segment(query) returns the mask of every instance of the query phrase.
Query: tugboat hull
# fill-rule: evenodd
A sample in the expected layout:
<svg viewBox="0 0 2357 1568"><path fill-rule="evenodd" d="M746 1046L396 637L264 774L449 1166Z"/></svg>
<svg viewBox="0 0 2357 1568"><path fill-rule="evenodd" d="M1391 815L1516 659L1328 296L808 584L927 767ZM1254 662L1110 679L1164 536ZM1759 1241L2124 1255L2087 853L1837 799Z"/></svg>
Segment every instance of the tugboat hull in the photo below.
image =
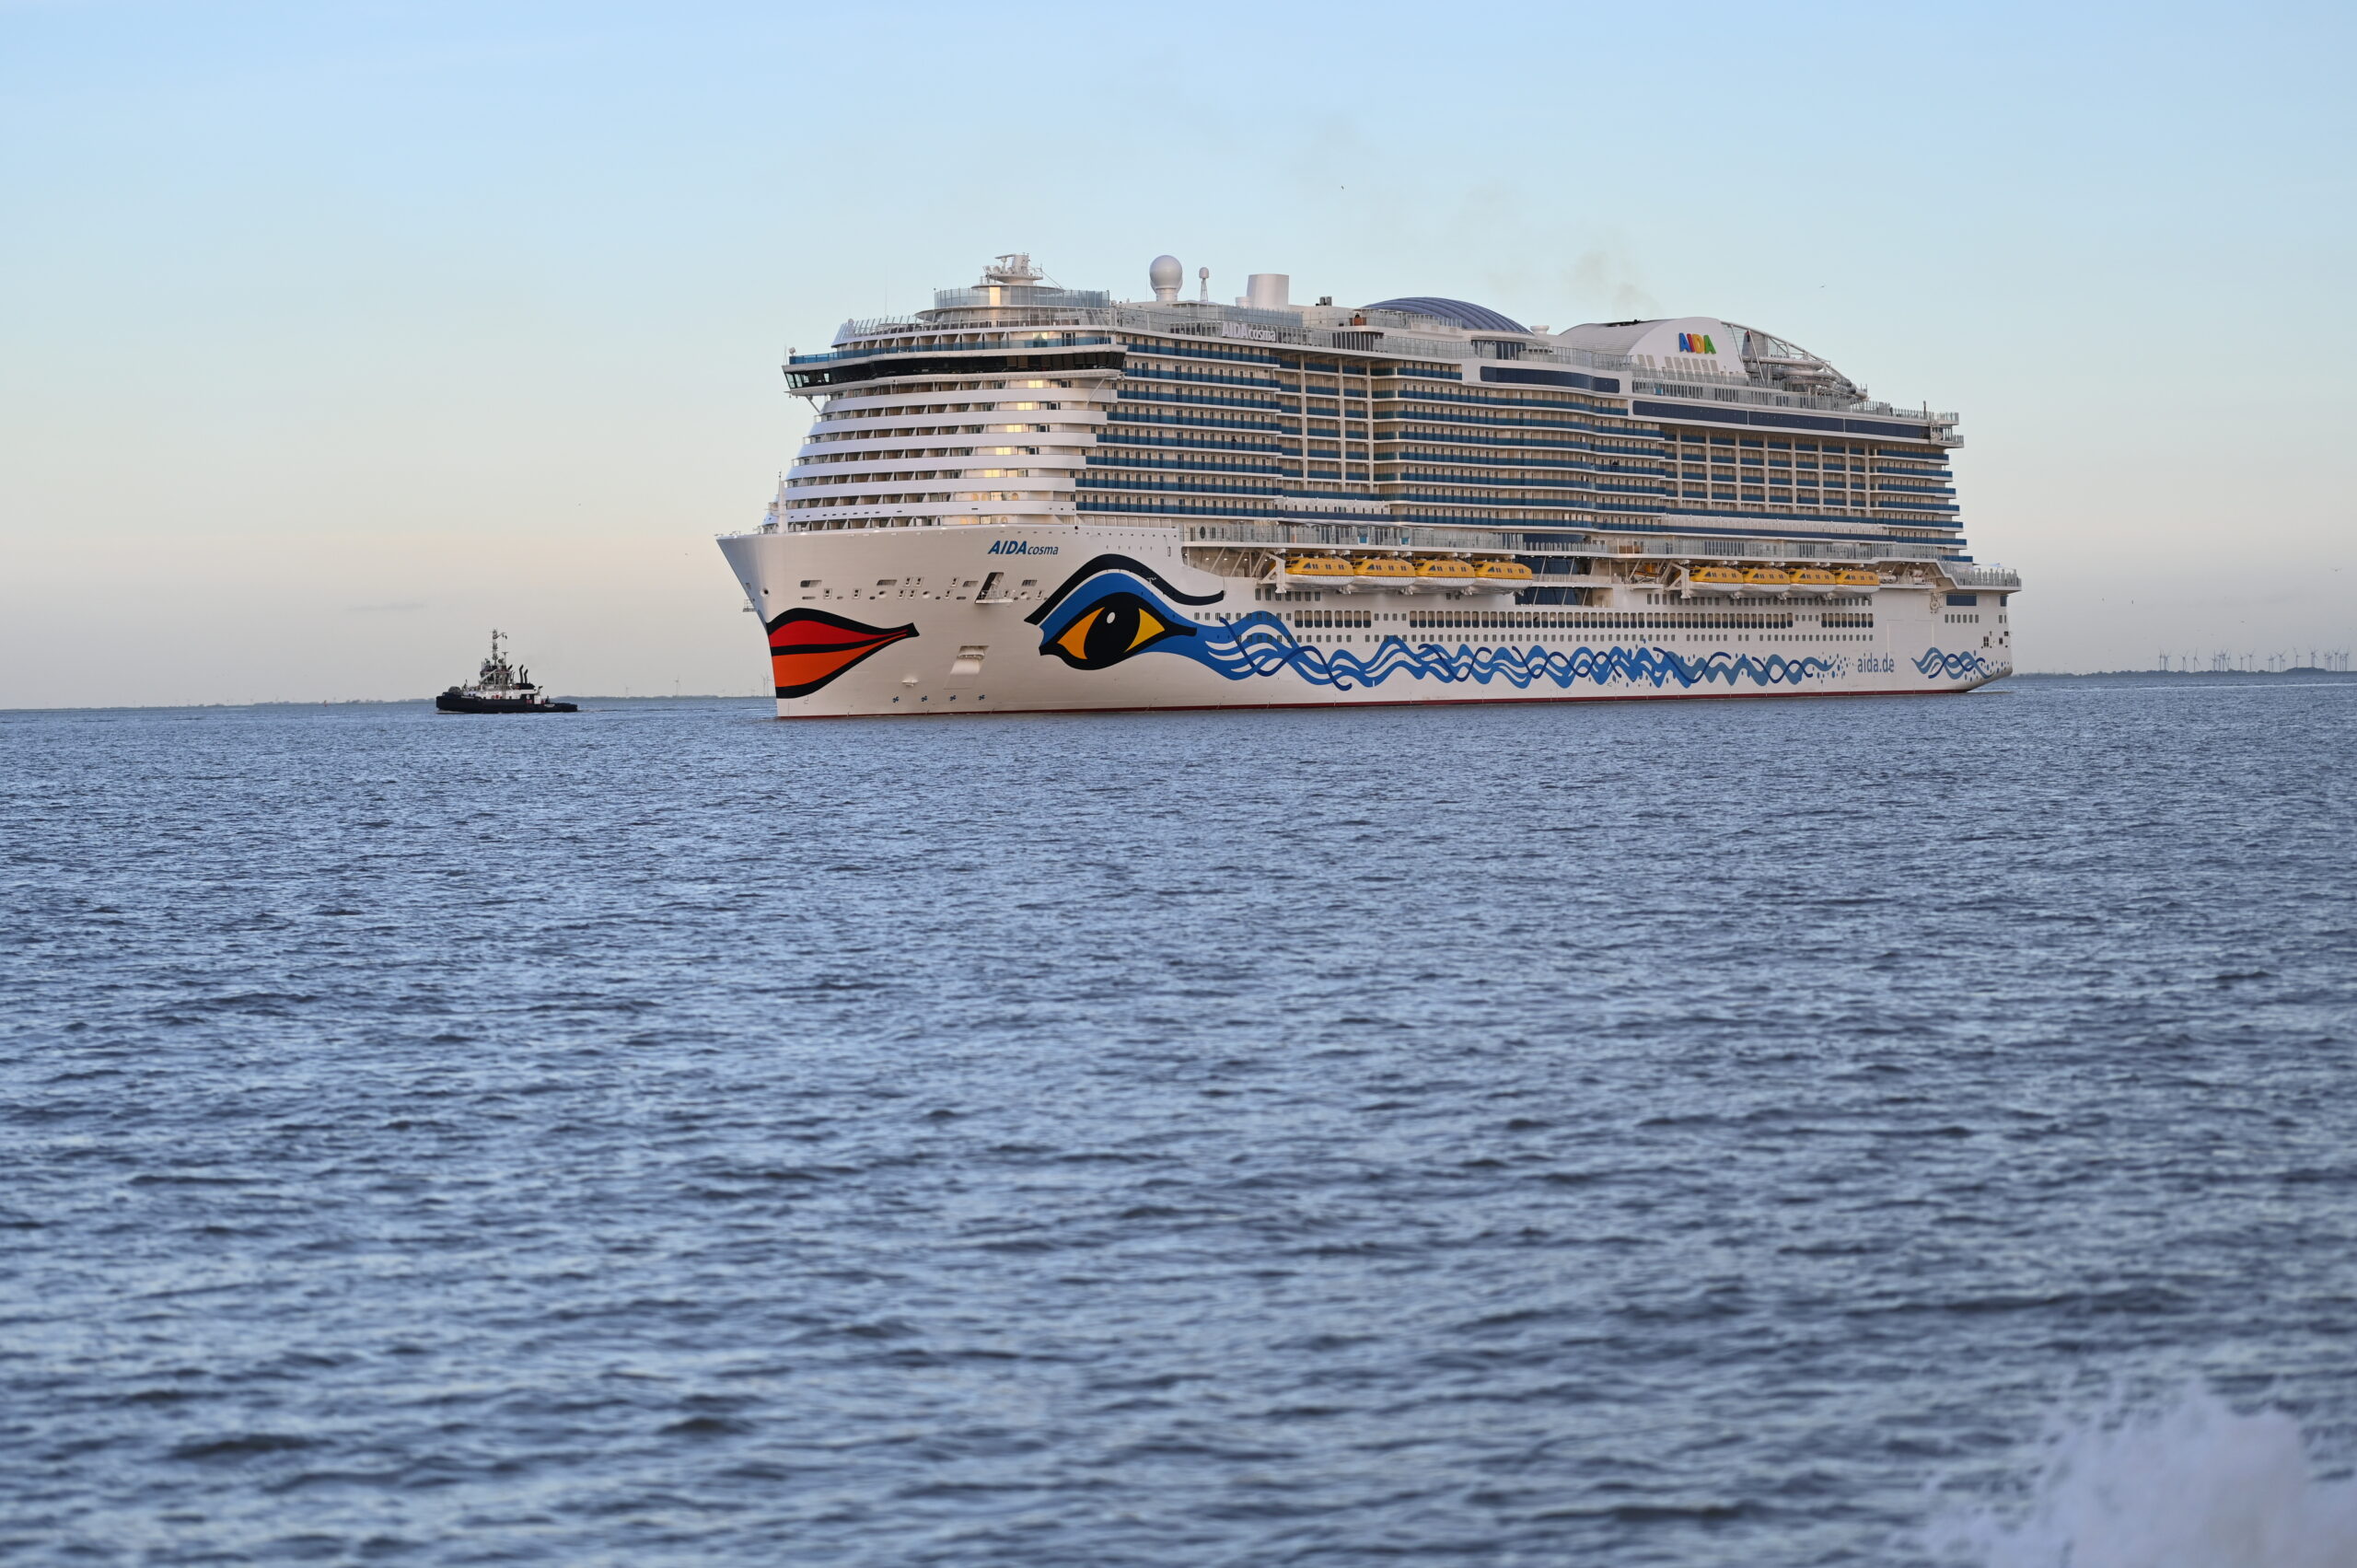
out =
<svg viewBox="0 0 2357 1568"><path fill-rule="evenodd" d="M435 704L438 711L447 713L487 714L540 714L578 712L576 703L518 698L493 698L447 691L436 696Z"/></svg>

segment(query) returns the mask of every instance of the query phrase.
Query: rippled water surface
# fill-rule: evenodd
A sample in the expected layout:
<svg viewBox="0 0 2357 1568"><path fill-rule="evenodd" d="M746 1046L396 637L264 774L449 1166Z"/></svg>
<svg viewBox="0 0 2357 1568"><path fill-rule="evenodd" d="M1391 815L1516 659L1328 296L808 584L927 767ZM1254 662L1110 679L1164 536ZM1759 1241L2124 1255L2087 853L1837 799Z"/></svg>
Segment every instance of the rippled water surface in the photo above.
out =
<svg viewBox="0 0 2357 1568"><path fill-rule="evenodd" d="M1774 1564L1971 1561L1940 1511L2024 1497L2042 1421L2090 1390L2200 1385L2241 1412L2273 1405L2322 1485L2357 1452L2356 684L2025 682L1966 697L776 725L757 703L606 703L570 719L446 718L409 706L0 714L0 1554L28 1561L921 1564Z"/></svg>

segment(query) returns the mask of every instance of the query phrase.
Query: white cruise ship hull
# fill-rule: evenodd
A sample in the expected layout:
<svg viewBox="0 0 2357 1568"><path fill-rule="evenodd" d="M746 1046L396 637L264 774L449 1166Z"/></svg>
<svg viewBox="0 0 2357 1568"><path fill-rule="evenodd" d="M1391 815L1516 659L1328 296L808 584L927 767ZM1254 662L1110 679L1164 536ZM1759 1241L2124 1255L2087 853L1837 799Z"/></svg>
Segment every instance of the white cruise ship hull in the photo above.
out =
<svg viewBox="0 0 2357 1568"><path fill-rule="evenodd" d="M1278 575L1242 575L1241 555L1186 543L1180 528L1046 523L761 532L724 537L719 542L766 633L780 717L898 716L981 713L1964 692L2011 672L2009 636L1949 610L1944 584L1930 578L1891 581L1871 593L1699 593L1608 562L1591 567L1571 604L1537 603L1535 587L1364 582L1316 584Z"/></svg>

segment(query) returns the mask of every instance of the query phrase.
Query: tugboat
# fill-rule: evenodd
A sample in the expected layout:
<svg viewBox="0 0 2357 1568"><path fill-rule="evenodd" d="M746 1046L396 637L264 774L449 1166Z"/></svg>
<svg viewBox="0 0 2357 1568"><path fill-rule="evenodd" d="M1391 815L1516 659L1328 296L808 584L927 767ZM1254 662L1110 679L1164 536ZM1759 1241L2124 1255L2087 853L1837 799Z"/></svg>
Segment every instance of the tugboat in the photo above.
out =
<svg viewBox="0 0 2357 1568"><path fill-rule="evenodd" d="M512 666L502 650L503 633L493 629L490 656L482 662L473 685L455 685L438 695L435 704L439 712L483 714L547 713L573 713L578 711L576 704L549 700L528 678L528 670Z"/></svg>

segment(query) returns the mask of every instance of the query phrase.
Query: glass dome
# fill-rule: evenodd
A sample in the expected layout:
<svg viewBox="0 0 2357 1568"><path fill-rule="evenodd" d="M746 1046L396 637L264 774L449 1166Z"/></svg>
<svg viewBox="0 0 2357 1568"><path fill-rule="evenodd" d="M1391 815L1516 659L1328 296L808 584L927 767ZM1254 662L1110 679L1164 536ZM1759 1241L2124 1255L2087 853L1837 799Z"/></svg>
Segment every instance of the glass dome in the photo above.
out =
<svg viewBox="0 0 2357 1568"><path fill-rule="evenodd" d="M1469 302L1437 296L1407 296L1381 301L1363 308L1416 313L1436 318L1472 331L1502 331L1521 334L1528 331L1525 326L1493 310Z"/></svg>

